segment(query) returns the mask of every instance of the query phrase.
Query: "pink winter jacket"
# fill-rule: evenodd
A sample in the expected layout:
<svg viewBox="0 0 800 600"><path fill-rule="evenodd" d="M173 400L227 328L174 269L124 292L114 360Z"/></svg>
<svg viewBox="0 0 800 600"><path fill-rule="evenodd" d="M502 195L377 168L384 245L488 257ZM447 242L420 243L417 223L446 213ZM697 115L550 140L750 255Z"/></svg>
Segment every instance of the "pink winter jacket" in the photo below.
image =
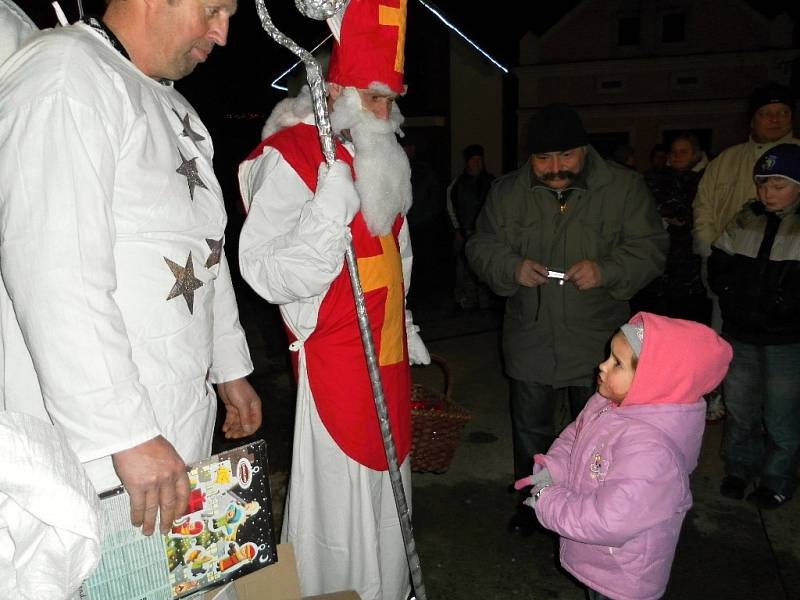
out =
<svg viewBox="0 0 800 600"><path fill-rule="evenodd" d="M596 393L576 420L564 430L545 455L536 455L535 461L548 469L555 484L543 490L535 510L541 524L561 535L560 558L562 566L587 586L615 600L656 600L665 592L683 519L693 502L688 479L697 464L705 422L705 394L716 387L725 375L732 356L731 347L710 329L696 323L639 312L630 322L644 322L644 341L633 382L624 402L618 406Z"/></svg>

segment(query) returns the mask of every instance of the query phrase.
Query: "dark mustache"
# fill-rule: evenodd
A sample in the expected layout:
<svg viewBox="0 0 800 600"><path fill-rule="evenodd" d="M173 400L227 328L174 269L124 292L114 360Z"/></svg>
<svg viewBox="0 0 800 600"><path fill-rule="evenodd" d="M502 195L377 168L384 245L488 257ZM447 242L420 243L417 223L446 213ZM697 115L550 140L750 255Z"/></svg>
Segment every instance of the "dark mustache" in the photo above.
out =
<svg viewBox="0 0 800 600"><path fill-rule="evenodd" d="M550 181L556 179L568 179L573 180L577 177L577 173L571 171L565 170L559 170L561 171L549 172L542 174L539 178L543 181Z"/></svg>

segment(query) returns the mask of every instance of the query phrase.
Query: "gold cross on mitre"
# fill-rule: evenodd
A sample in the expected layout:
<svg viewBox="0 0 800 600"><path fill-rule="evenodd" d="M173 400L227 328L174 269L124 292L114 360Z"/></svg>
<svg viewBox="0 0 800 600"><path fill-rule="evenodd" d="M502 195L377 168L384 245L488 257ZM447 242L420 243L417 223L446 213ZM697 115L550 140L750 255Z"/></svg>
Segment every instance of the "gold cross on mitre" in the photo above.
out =
<svg viewBox="0 0 800 600"><path fill-rule="evenodd" d="M407 0L399 0L400 7L394 7L382 4L379 4L379 24L398 27L397 41L394 70L400 73L404 72L404 50L406 27Z"/></svg>
<svg viewBox="0 0 800 600"><path fill-rule="evenodd" d="M358 269L364 293L387 287L387 292L384 308L384 319L381 331L379 365L386 366L398 363L403 360L403 344L404 308L403 295L404 289L402 275L401 259L392 233L379 237L382 248L382 254L358 259Z"/></svg>

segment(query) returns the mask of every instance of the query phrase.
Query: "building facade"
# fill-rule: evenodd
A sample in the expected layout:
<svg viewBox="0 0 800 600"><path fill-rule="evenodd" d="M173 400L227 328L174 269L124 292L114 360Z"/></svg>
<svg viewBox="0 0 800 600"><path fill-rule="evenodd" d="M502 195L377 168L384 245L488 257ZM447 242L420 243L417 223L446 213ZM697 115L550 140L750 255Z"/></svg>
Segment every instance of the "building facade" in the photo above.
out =
<svg viewBox="0 0 800 600"><path fill-rule="evenodd" d="M753 89L771 80L789 85L800 52L792 45L793 21L784 13L769 19L742 0L583 0L540 37L527 33L520 42L518 113L520 158L526 143L526 122L537 109L552 102L564 102L577 107L597 149L608 154L616 144L629 144L635 149L638 168L647 168L650 148L657 143L669 143L677 133L688 130L697 133L705 150L712 155L745 139L749 130L747 99Z"/></svg>

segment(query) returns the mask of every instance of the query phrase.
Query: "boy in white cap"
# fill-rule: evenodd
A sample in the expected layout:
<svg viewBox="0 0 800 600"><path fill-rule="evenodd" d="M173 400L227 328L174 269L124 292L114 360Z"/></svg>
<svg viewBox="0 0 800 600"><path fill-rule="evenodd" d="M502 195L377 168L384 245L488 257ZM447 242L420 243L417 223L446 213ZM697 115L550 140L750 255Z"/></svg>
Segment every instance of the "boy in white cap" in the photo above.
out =
<svg viewBox="0 0 800 600"><path fill-rule="evenodd" d="M748 499L762 508L777 508L791 498L797 486L797 468L800 453L800 280L800 145L780 144L765 152L756 162L753 173L758 198L744 206L713 245L709 265L709 285L719 297L722 314L722 333L734 347L734 359L723 387L728 411L723 447L726 475L719 490L723 496L741 500L751 482L758 484Z"/></svg>
<svg viewBox="0 0 800 600"><path fill-rule="evenodd" d="M406 494L410 500L410 363L429 362L429 356L404 305L411 270L411 248L405 216L411 202L409 159L395 139L402 117L394 102L403 91L403 45L405 26L405 1L351 0L341 21L329 22L337 39L330 62L328 84L331 123L336 137L336 163L326 169L308 93L279 103L266 123L263 141L239 168L240 189L249 212L240 237L240 264L243 277L265 299L279 305L290 340L298 384L292 471L281 538L295 546L303 596L355 589L364 600L406 600L410 591L409 573L362 344L359 333L352 289L344 259L346 245L352 239L376 347L389 415Z"/></svg>

